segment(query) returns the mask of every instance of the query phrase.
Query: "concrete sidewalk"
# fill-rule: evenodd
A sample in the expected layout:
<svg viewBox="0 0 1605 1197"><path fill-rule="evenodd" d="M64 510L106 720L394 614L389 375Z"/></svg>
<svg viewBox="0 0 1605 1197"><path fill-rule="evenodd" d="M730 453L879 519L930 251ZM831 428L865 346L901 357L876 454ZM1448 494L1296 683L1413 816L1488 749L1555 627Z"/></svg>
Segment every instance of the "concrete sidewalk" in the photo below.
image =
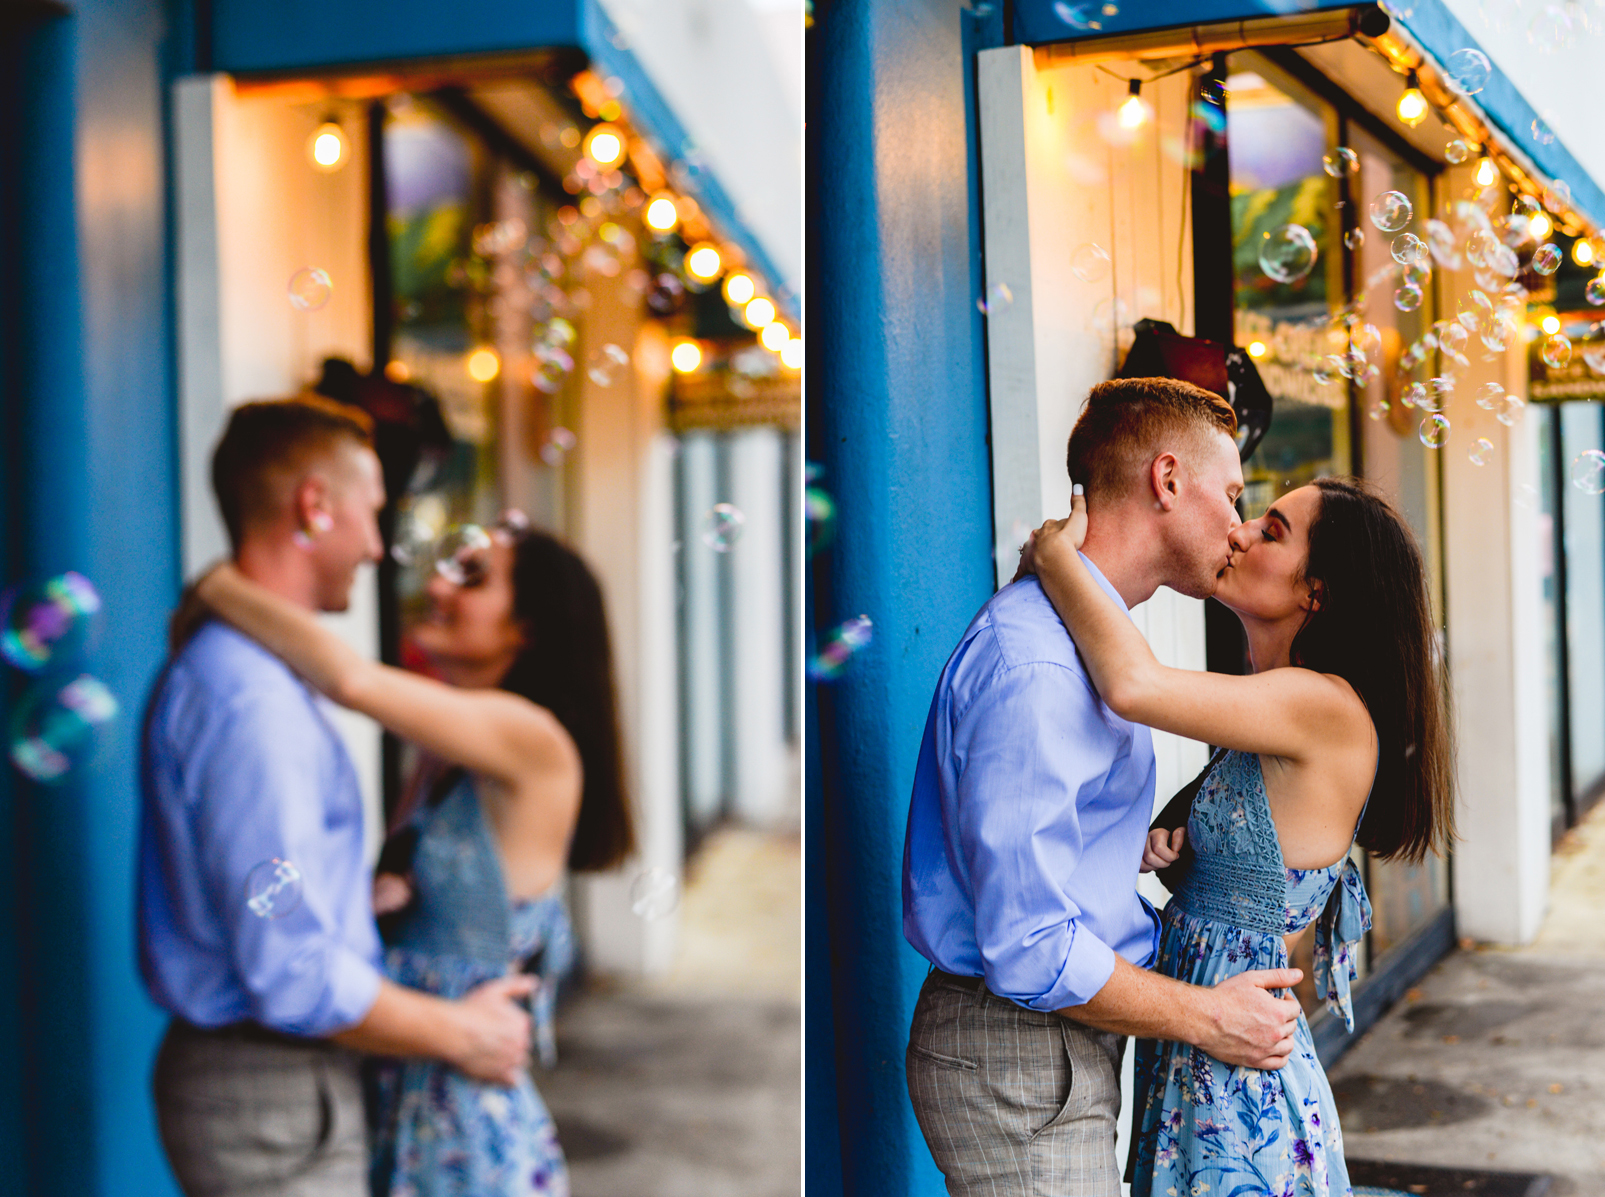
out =
<svg viewBox="0 0 1605 1197"><path fill-rule="evenodd" d="M1605 878L1605 806L1600 806L1556 848L1549 915L1535 944L1516 950L1481 947L1453 952L1352 1048L1331 1074L1349 1158L1544 1173L1555 1177L1550 1197L1605 1197Z"/></svg>
<svg viewBox="0 0 1605 1197"><path fill-rule="evenodd" d="M573 1197L796 1197L801 1188L801 878L799 838L726 827L709 835L692 863L682 903L679 943L674 969L662 980L625 987L594 986L565 1001L558 1013L558 1067L535 1075L570 1161Z"/></svg>

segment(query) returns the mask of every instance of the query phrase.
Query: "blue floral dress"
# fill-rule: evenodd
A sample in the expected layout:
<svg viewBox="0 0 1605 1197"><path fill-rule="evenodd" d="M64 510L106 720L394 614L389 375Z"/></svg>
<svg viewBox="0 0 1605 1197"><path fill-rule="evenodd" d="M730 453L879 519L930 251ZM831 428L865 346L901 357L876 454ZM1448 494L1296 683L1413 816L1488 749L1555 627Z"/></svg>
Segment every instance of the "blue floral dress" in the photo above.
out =
<svg viewBox="0 0 1605 1197"><path fill-rule="evenodd" d="M556 1061L552 1019L556 982L573 962L573 933L559 887L538 899L516 903L508 900L499 857L470 779L466 777L440 803L417 816L420 833L413 865L414 900L390 938L385 963L389 977L399 984L451 998L461 997L480 983L519 970L525 961L538 956L541 985L532 1003L539 1055L548 1068ZM569 1197L568 1173L552 1119L526 1071L511 1090L479 1082L439 1061L379 1060L370 1073L373 1197Z"/></svg>
<svg viewBox="0 0 1605 1197"><path fill-rule="evenodd" d="M1352 1031L1350 985L1356 974L1355 951L1371 920L1370 906L1356 864L1348 857L1323 870L1286 869L1267 800L1258 755L1231 751L1219 758L1194 800L1186 834L1196 858L1165 911L1156 971L1206 987L1248 970L1283 968L1289 964L1283 936L1316 923L1314 953L1316 990ZM1133 1197L1237 1197L1248 1194L1306 1197L1351 1193L1335 1105L1306 1020L1300 1015L1295 1049L1283 1070L1266 1071L1230 1066L1183 1042L1141 1040L1137 1048Z"/></svg>

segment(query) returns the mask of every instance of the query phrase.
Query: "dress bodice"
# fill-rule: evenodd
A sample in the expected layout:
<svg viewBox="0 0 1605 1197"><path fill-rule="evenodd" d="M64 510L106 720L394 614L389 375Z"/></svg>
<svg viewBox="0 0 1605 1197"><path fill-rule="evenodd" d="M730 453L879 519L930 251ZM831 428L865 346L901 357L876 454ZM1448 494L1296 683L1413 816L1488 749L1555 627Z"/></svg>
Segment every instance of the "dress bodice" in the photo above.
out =
<svg viewBox="0 0 1605 1197"><path fill-rule="evenodd" d="M1356 953L1360 939L1371 924L1371 909L1357 865L1350 854L1324 869L1290 869L1284 863L1257 754L1229 751L1222 754L1198 791L1187 825L1187 837L1195 858L1174 900L1181 912L1241 930L1279 936L1296 932L1316 922L1314 953L1317 991L1352 1030L1351 982L1357 974Z"/></svg>
<svg viewBox="0 0 1605 1197"><path fill-rule="evenodd" d="M539 898L514 902L509 899L497 846L482 811L471 777L467 775L436 805L423 809L413 818L419 833L412 871L413 899L388 936L387 971L398 982L456 999L480 983L530 966L542 982L531 1003L540 1055L547 1067L556 1061L552 1019L557 981L571 968L574 953L572 930L560 882Z"/></svg>

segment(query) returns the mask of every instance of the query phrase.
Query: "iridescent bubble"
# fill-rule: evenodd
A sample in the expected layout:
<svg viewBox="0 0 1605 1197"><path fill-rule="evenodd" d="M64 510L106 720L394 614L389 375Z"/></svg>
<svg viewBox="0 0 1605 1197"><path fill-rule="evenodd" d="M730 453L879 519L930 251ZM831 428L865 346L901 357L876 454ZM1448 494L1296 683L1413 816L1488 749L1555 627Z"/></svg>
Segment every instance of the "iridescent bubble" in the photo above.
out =
<svg viewBox="0 0 1605 1197"><path fill-rule="evenodd" d="M1424 298L1422 288L1413 284L1408 284L1397 289L1394 294L1394 306L1401 311L1413 311L1420 308Z"/></svg>
<svg viewBox="0 0 1605 1197"><path fill-rule="evenodd" d="M1451 90L1465 96L1477 95L1486 87L1492 72L1491 63L1485 54L1476 49L1464 48L1451 54L1445 64L1446 82Z"/></svg>
<svg viewBox="0 0 1605 1197"><path fill-rule="evenodd" d="M1471 148L1464 140L1456 138L1449 141L1445 147L1444 154L1447 161L1452 164L1460 164L1468 160L1471 155Z"/></svg>
<svg viewBox="0 0 1605 1197"><path fill-rule="evenodd" d="M1383 343L1380 331L1374 323L1360 323L1351 328L1350 341L1353 348L1368 357L1381 351Z"/></svg>
<svg viewBox="0 0 1605 1197"><path fill-rule="evenodd" d="M248 872L246 882L246 905L251 914L265 920L279 919L291 913L300 906L303 895L303 878L300 870L292 861L274 858L258 863Z"/></svg>
<svg viewBox="0 0 1605 1197"><path fill-rule="evenodd" d="M483 579L486 566L485 555L492 543L489 534L479 525L470 523L451 528L434 546L433 565L434 572L455 586L472 585Z"/></svg>
<svg viewBox="0 0 1605 1197"><path fill-rule="evenodd" d="M1369 215L1372 223L1379 231L1393 233L1401 230L1412 220L1413 208L1407 197L1399 191L1387 191L1374 198L1369 207Z"/></svg>
<svg viewBox="0 0 1605 1197"><path fill-rule="evenodd" d="M729 552L740 539L745 523L745 514L733 505L728 503L718 503L704 517L701 538L708 547L719 553Z"/></svg>
<svg viewBox="0 0 1605 1197"><path fill-rule="evenodd" d="M1427 415L1420 424L1418 434L1421 443L1430 448L1441 448L1448 442L1450 427L1449 419L1440 413L1434 412Z"/></svg>
<svg viewBox="0 0 1605 1197"><path fill-rule="evenodd" d="M629 354L616 344L607 343L591 354L587 362L587 375L596 385L604 387L611 386L630 363Z"/></svg>
<svg viewBox="0 0 1605 1197"><path fill-rule="evenodd" d="M1420 382L1416 382L1411 384L1402 391L1400 398L1401 405L1407 408L1419 408L1426 409L1430 399L1426 385Z"/></svg>
<svg viewBox="0 0 1605 1197"><path fill-rule="evenodd" d="M1101 247L1094 243L1083 243L1072 252L1070 261L1072 274L1082 282L1095 283L1107 278L1110 268L1110 259L1108 253Z"/></svg>
<svg viewBox="0 0 1605 1197"><path fill-rule="evenodd" d="M1530 125L1530 135L1537 144L1544 145L1551 145L1555 140L1555 134L1541 118L1534 118Z"/></svg>
<svg viewBox="0 0 1605 1197"><path fill-rule="evenodd" d="M1489 382L1480 386L1475 394L1475 401L1478 407L1490 411L1498 411L1503 404L1505 395L1504 387L1495 382Z"/></svg>
<svg viewBox="0 0 1605 1197"><path fill-rule="evenodd" d="M1605 274L1601 274L1589 280L1585 287L1585 297L1589 303L1596 306L1605 305Z"/></svg>
<svg viewBox="0 0 1605 1197"><path fill-rule="evenodd" d="M17 669L34 674L54 662L59 663L80 651L89 638L102 601L92 584L80 574L70 571L34 587L12 587L0 596L0 654Z"/></svg>
<svg viewBox="0 0 1605 1197"><path fill-rule="evenodd" d="M1456 240L1454 232L1448 224L1439 219L1428 219L1424 225L1428 247L1434 260L1446 269L1459 269L1462 263L1461 257L1456 247Z"/></svg>
<svg viewBox="0 0 1605 1197"><path fill-rule="evenodd" d="M1490 229L1476 229L1466 238L1465 249L1466 259L1476 268L1486 268L1489 254L1499 247L1499 237Z"/></svg>
<svg viewBox="0 0 1605 1197"><path fill-rule="evenodd" d="M1351 250L1358 250L1365 242L1365 232L1357 226L1345 232L1343 239L1345 246Z"/></svg>
<svg viewBox="0 0 1605 1197"><path fill-rule="evenodd" d="M1267 277L1278 283L1287 284L1295 283L1309 274L1319 255L1314 237L1302 225L1286 224L1264 234L1259 252L1259 264Z"/></svg>
<svg viewBox="0 0 1605 1197"><path fill-rule="evenodd" d="M999 282L990 286L984 296L976 301L979 312L988 315L998 314L1013 304L1013 292L1007 284Z"/></svg>
<svg viewBox="0 0 1605 1197"><path fill-rule="evenodd" d="M1567 7L1560 4L1551 3L1542 5L1528 24L1528 41L1542 53L1551 54L1568 44L1574 36L1574 25Z"/></svg>
<svg viewBox="0 0 1605 1197"><path fill-rule="evenodd" d="M1429 256L1429 251L1425 242L1412 233L1404 232L1395 237L1390 247L1391 255L1397 263L1407 266L1418 266L1426 262Z"/></svg>
<svg viewBox="0 0 1605 1197"><path fill-rule="evenodd" d="M640 872L630 884L629 899L632 912L638 917L648 921L658 920L673 912L678 907L680 896L679 879L671 871L652 865Z"/></svg>
<svg viewBox="0 0 1605 1197"><path fill-rule="evenodd" d="M550 466L560 465L577 444L577 438L573 432L565 427L555 426L550 431L540 447L540 455L543 461Z"/></svg>
<svg viewBox="0 0 1605 1197"><path fill-rule="evenodd" d="M1593 344L1582 349L1582 357L1589 369L1597 375L1605 376L1605 345Z"/></svg>
<svg viewBox="0 0 1605 1197"><path fill-rule="evenodd" d="M835 516L835 503L827 491L813 484L817 477L817 467L809 465L809 484L805 490L804 502L806 529L807 555L811 557L829 544L833 536Z"/></svg>
<svg viewBox="0 0 1605 1197"><path fill-rule="evenodd" d="M1549 368L1560 369L1569 364L1572 356L1572 343L1564 334L1558 332L1547 337L1542 344L1540 352L1541 359Z"/></svg>
<svg viewBox="0 0 1605 1197"><path fill-rule="evenodd" d="M313 267L305 267L295 272L288 281L287 292L289 300L293 306L302 311L319 310L327 304L332 295L332 284L329 276L324 270Z"/></svg>
<svg viewBox="0 0 1605 1197"><path fill-rule="evenodd" d="M1571 485L1586 494L1593 496L1605 494L1605 453L1597 449L1590 449L1578 455L1571 464L1569 474Z"/></svg>
<svg viewBox="0 0 1605 1197"><path fill-rule="evenodd" d="M1545 189L1543 200L1545 207L1555 214L1562 214L1572 203L1572 194L1569 184L1563 180L1557 180Z"/></svg>
<svg viewBox="0 0 1605 1197"><path fill-rule="evenodd" d="M1502 310L1492 315L1488 323L1481 333L1481 340L1485 348L1492 353L1501 353L1505 351L1517 334L1519 327L1519 316L1509 311Z"/></svg>
<svg viewBox="0 0 1605 1197"><path fill-rule="evenodd" d="M560 390L574 365L572 357L561 347L543 342L535 347L533 354L536 361L531 373L531 382L536 389L546 394L554 394Z"/></svg>
<svg viewBox="0 0 1605 1197"><path fill-rule="evenodd" d="M1469 459L1474 465L1481 466L1486 465L1493 455L1494 449L1493 443L1486 438L1478 438L1468 454Z"/></svg>
<svg viewBox="0 0 1605 1197"><path fill-rule="evenodd" d="M1525 410L1525 404L1523 400L1514 395L1507 394L1500 410L1496 412L1496 419L1506 426L1513 427L1520 422Z"/></svg>
<svg viewBox="0 0 1605 1197"><path fill-rule="evenodd" d="M1456 319L1471 332L1477 332L1487 326L1494 313L1492 303L1484 291L1473 289L1462 299L1460 308Z"/></svg>
<svg viewBox="0 0 1605 1197"><path fill-rule="evenodd" d="M1546 243L1539 246L1532 255L1531 264L1533 270L1540 275L1552 275L1557 271L1562 262L1562 251L1552 243Z"/></svg>
<svg viewBox="0 0 1605 1197"><path fill-rule="evenodd" d="M1444 322L1437 338L1439 349L1447 356L1463 367L1469 365L1469 361L1465 355L1464 350L1469 340L1469 332L1459 323Z"/></svg>
<svg viewBox="0 0 1605 1197"><path fill-rule="evenodd" d="M860 615L845 621L828 634L822 647L809 661L807 671L812 680L820 682L834 681L840 677L857 653L871 643L873 636L873 623L867 615Z"/></svg>
<svg viewBox="0 0 1605 1197"><path fill-rule="evenodd" d="M1512 200L1511 217L1521 222L1521 236L1526 236L1528 231L1526 225L1535 216L1541 211L1541 202L1535 197L1525 193L1519 193Z"/></svg>
<svg viewBox="0 0 1605 1197"><path fill-rule="evenodd" d="M684 303L685 289L683 281L673 273L662 272L654 276L644 296L644 301L648 308L659 315L669 315L677 312Z"/></svg>
<svg viewBox="0 0 1605 1197"><path fill-rule="evenodd" d="M102 682L86 673L62 685L58 680L42 679L32 685L17 706L10 728L10 757L17 768L33 780L48 783L57 782L90 760L99 744L101 730L118 714L118 703Z"/></svg>
<svg viewBox="0 0 1605 1197"><path fill-rule="evenodd" d="M1334 178L1339 178L1346 174L1358 173L1359 161L1356 152L1348 147L1340 146L1324 155L1322 163L1324 172Z"/></svg>
<svg viewBox="0 0 1605 1197"><path fill-rule="evenodd" d="M1331 385L1341 376L1346 377L1343 367L1342 359L1335 355L1326 355L1318 360L1312 370L1313 377L1318 384L1324 386Z"/></svg>

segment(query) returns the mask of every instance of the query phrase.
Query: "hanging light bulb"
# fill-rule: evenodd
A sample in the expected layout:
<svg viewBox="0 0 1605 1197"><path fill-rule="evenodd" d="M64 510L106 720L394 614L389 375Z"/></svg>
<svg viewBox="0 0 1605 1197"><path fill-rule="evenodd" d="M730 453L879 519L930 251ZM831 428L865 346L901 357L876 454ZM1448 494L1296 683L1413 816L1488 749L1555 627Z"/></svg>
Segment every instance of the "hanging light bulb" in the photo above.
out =
<svg viewBox="0 0 1605 1197"><path fill-rule="evenodd" d="M1429 110L1429 106L1419 87L1419 80L1416 70L1409 70L1407 77L1407 88L1399 100L1396 109L1399 119L1412 128L1420 124L1425 118Z"/></svg>
<svg viewBox="0 0 1605 1197"><path fill-rule="evenodd" d="M1587 266L1594 261L1595 249L1588 238L1579 238L1572 247L1572 256L1575 263L1580 266Z"/></svg>
<svg viewBox="0 0 1605 1197"><path fill-rule="evenodd" d="M652 198L645 211L643 219L648 226L658 232L666 233L672 231L679 222L679 214L674 198L666 192L662 192Z"/></svg>
<svg viewBox="0 0 1605 1197"><path fill-rule="evenodd" d="M1476 170L1475 179L1478 185L1482 187L1492 186L1499 177L1499 172L1491 158L1486 155L1479 160Z"/></svg>
<svg viewBox="0 0 1605 1197"><path fill-rule="evenodd" d="M623 157L624 149L624 140L618 129L610 124L599 124L590 130L584 140L584 153L593 162L602 167L611 167Z"/></svg>
<svg viewBox="0 0 1605 1197"><path fill-rule="evenodd" d="M1540 212L1531 218L1528 228L1531 236L1541 241L1549 235L1553 228L1551 220L1545 213Z"/></svg>
<svg viewBox="0 0 1605 1197"><path fill-rule="evenodd" d="M1129 80L1129 94L1119 107L1116 114L1118 124L1124 129L1133 130L1140 128L1148 120L1148 105L1141 99L1141 81L1136 78Z"/></svg>
<svg viewBox="0 0 1605 1197"><path fill-rule="evenodd" d="M722 259L719 249L710 242L701 242L691 248L686 255L685 260L686 270L696 279L703 282L709 282L717 278L722 267Z"/></svg>
<svg viewBox="0 0 1605 1197"><path fill-rule="evenodd" d="M325 173L332 173L343 165L347 156L347 140L339 124L332 120L323 122L314 132L307 143L308 155L316 169Z"/></svg>
<svg viewBox="0 0 1605 1197"><path fill-rule="evenodd" d="M756 286L750 275L742 272L735 272L726 276L723 286L723 294L728 303L737 306L743 306L756 295Z"/></svg>
<svg viewBox="0 0 1605 1197"><path fill-rule="evenodd" d="M1543 317L1540 323L1543 332L1548 335L1554 335L1560 331L1561 325L1559 318L1553 314L1548 314Z"/></svg>
<svg viewBox="0 0 1605 1197"><path fill-rule="evenodd" d="M702 350L696 341L688 338L683 338L675 343L671 352L671 364L676 372L684 374L694 373L701 365L703 358Z"/></svg>

